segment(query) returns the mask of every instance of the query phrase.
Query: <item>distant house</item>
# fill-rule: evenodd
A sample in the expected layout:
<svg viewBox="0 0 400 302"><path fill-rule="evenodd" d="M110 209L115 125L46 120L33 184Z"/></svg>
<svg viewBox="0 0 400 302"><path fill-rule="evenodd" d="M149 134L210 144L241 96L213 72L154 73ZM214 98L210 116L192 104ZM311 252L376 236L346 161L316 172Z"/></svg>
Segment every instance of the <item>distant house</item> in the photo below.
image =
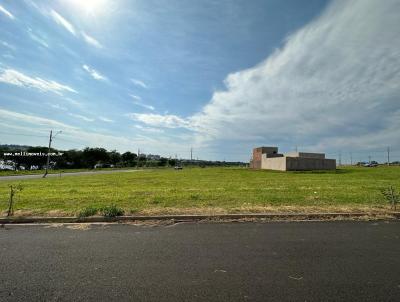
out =
<svg viewBox="0 0 400 302"><path fill-rule="evenodd" d="M252 159L250 162L250 168L257 169L266 169L284 171L294 171L298 170L302 171L313 170L336 170L336 159L326 159L324 153L293 152L286 154L278 154L278 147L259 147L253 149L253 154Z"/></svg>
<svg viewBox="0 0 400 302"><path fill-rule="evenodd" d="M0 170L14 170L15 165L14 162L10 161L6 161L0 160Z"/></svg>

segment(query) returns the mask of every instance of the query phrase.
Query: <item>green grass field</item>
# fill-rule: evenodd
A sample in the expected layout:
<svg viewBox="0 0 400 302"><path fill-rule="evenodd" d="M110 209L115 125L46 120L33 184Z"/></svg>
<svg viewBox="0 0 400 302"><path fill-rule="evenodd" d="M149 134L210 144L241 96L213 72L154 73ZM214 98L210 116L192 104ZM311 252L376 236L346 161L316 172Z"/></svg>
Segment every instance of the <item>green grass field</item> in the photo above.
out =
<svg viewBox="0 0 400 302"><path fill-rule="evenodd" d="M88 206L99 207L114 204L122 208L128 213L146 214L187 213L206 213L213 214L220 213L290 211L311 211L331 210L354 211L385 210L390 209L379 190L393 184L399 191L400 187L400 167L357 168L350 167L331 172L282 172L236 168L195 168L178 171L167 169L97 175L11 181L0 181L0 209L4 216L7 206L10 184L21 184L24 189L15 196L15 205L16 215L73 215Z"/></svg>

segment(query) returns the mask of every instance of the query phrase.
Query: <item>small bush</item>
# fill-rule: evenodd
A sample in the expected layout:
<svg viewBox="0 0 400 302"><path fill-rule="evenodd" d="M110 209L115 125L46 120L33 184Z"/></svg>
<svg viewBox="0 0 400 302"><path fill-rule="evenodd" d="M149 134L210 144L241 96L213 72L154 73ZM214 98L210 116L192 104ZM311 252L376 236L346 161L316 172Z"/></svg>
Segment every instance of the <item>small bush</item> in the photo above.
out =
<svg viewBox="0 0 400 302"><path fill-rule="evenodd" d="M191 200L199 200L200 199L200 195L198 194L191 194L190 197Z"/></svg>
<svg viewBox="0 0 400 302"><path fill-rule="evenodd" d="M103 207L101 210L102 215L105 217L115 217L124 215L124 211L123 209L116 206L117 205L111 204L113 205Z"/></svg>
<svg viewBox="0 0 400 302"><path fill-rule="evenodd" d="M155 198L149 202L152 204L157 205L162 203L162 200L159 198Z"/></svg>
<svg viewBox="0 0 400 302"><path fill-rule="evenodd" d="M93 216L97 214L98 210L96 207L92 207L91 206L87 207L82 210L78 213L78 218L89 217L89 216Z"/></svg>
<svg viewBox="0 0 400 302"><path fill-rule="evenodd" d="M395 190L393 187L394 186L388 186L390 187L381 190L381 191L385 198L389 203L391 207L391 209L396 210L397 205L400 201L400 196Z"/></svg>

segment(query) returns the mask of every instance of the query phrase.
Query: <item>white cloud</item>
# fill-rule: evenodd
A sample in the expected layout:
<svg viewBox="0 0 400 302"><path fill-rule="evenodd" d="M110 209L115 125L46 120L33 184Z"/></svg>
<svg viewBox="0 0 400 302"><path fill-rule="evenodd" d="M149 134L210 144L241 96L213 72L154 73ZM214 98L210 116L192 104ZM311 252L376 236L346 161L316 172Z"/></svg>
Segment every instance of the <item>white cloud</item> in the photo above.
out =
<svg viewBox="0 0 400 302"><path fill-rule="evenodd" d="M50 80L45 80L38 77L33 78L26 75L13 69L6 69L1 71L0 72L0 82L18 86L22 87L35 88L43 92L51 92L59 94L64 91L77 93L77 91L66 85L61 84L55 81Z"/></svg>
<svg viewBox="0 0 400 302"><path fill-rule="evenodd" d="M106 77L94 69L92 68L87 65L83 65L82 68L88 72L93 78L97 80L106 81L107 79L107 77Z"/></svg>
<svg viewBox="0 0 400 302"><path fill-rule="evenodd" d="M262 62L254 67L230 74L225 79L225 90L215 92L210 101L200 112L188 117L181 117L170 114L129 114L130 118L151 127L170 128L185 128L195 132L195 144L206 146L234 144L240 148L249 149L259 144L269 144L283 146L287 148L295 145L308 146L303 149L327 151L372 149L384 146L400 147L400 105L398 101L400 97L400 42L397 28L400 28L400 20L397 14L398 1L357 0L353 1L338 0L333 2L322 15L287 38L283 47L277 50Z"/></svg>
<svg viewBox="0 0 400 302"><path fill-rule="evenodd" d="M153 111L155 110L154 106L148 105L142 103L136 102L133 103L136 105L142 107L149 110Z"/></svg>
<svg viewBox="0 0 400 302"><path fill-rule="evenodd" d="M32 40L47 48L49 48L49 45L48 44L44 39L33 33L32 29L28 28L28 34Z"/></svg>
<svg viewBox="0 0 400 302"><path fill-rule="evenodd" d="M13 14L11 13L6 9L2 6L0 4L0 12L1 12L11 19L14 20L15 18Z"/></svg>
<svg viewBox="0 0 400 302"><path fill-rule="evenodd" d="M152 138L147 135L137 135L134 137L127 137L112 133L101 133L82 129L62 123L58 121L40 117L26 113L21 113L0 109L0 124L4 123L7 128L17 130L18 132L33 133L37 133L44 136L43 138L32 138L21 136L4 136L0 133L3 142L5 137L9 143L38 145L39 144L45 145L47 141L48 130L63 130L54 142L54 148L70 148L72 147L81 149L87 146L92 147L103 147L111 150L116 149L122 152L129 150L136 150L138 146L141 146L141 150L148 153L159 154L161 149L165 152L172 152L181 149L181 141L177 142L170 142L166 137L156 138ZM168 146L168 151L166 151L165 146Z"/></svg>
<svg viewBox="0 0 400 302"><path fill-rule="evenodd" d="M145 127L141 125L134 125L135 128L140 130L144 132L151 133L164 133L164 130L159 128L149 127Z"/></svg>
<svg viewBox="0 0 400 302"><path fill-rule="evenodd" d="M64 99L72 105L78 107L83 107L83 104L80 102L70 98L66 98Z"/></svg>
<svg viewBox="0 0 400 302"><path fill-rule="evenodd" d="M169 128L190 128L190 126L189 121L179 117L175 115L169 115L151 114L131 113L126 115L134 121L138 121L150 126L156 127Z"/></svg>
<svg viewBox="0 0 400 302"><path fill-rule="evenodd" d="M278 50L258 65L249 69L229 74L225 80L226 90L214 92L211 100L201 112L183 121L179 118L172 124L185 126L189 123L192 128L200 132L198 136L200 141L219 141L223 140L242 141L249 140L260 143L299 144L334 149L341 148L337 144L350 146L356 142L361 147L399 144L400 128L399 122L400 74L400 40L397 35L400 22L398 15L398 1L359 0L349 1L340 0L332 3L321 16L292 35L288 37L283 48ZM137 115L136 118L144 123L160 125L165 121L165 116Z"/></svg>
<svg viewBox="0 0 400 302"><path fill-rule="evenodd" d="M143 99L139 96L130 94L130 96L134 99L138 101L141 101Z"/></svg>
<svg viewBox="0 0 400 302"><path fill-rule="evenodd" d="M15 47L12 45L4 41L0 41L2 42L0 44L7 48L11 50L15 50Z"/></svg>
<svg viewBox="0 0 400 302"><path fill-rule="evenodd" d="M58 104L51 104L50 102L49 106L53 108L53 109L65 111L67 111L69 110L65 107Z"/></svg>
<svg viewBox="0 0 400 302"><path fill-rule="evenodd" d="M89 44L96 47L97 48L103 48L103 47L100 42L99 42L94 38L87 34L83 31L82 30L81 34L85 41Z"/></svg>
<svg viewBox="0 0 400 302"><path fill-rule="evenodd" d="M146 89L149 87L142 81L137 79L131 79L132 83L136 85L137 86L139 86Z"/></svg>
<svg viewBox="0 0 400 302"><path fill-rule="evenodd" d="M40 117L33 115L21 113L16 112L3 109L0 109L0 114L1 120L7 121L6 120L17 122L18 125L22 123L26 123L33 124L41 126L52 127L59 129L67 129L71 130L76 128L55 120Z"/></svg>
<svg viewBox="0 0 400 302"><path fill-rule="evenodd" d="M98 119L104 122L111 123L115 122L114 121L110 119L105 117L99 116Z"/></svg>
<svg viewBox="0 0 400 302"><path fill-rule="evenodd" d="M95 119L91 118L81 115L72 113L67 113L71 116L75 118L77 118L87 122L93 122L94 120Z"/></svg>
<svg viewBox="0 0 400 302"><path fill-rule="evenodd" d="M61 26L73 35L78 38L83 39L86 43L90 44L90 45L100 49L104 47L103 46L99 41L82 30L78 27L77 28L69 21L59 13L56 11L52 9L49 11L42 6L40 6L30 1L28 3L32 5L34 7L42 14L46 16L50 16L57 24Z"/></svg>
<svg viewBox="0 0 400 302"><path fill-rule="evenodd" d="M7 129L17 130L19 133L24 134L33 133L38 134L38 132L42 132L43 136L44 137L48 137L49 132L47 127L42 129L40 128L34 128L33 129L31 125L25 126L21 126L10 123L10 119L8 119L7 122L0 122L0 125L3 131L6 130L4 131L10 132L10 136L12 136L12 132ZM1 110L0 112L0 116L3 118Z"/></svg>
<svg viewBox="0 0 400 302"><path fill-rule="evenodd" d="M154 106L149 105L142 103L142 99L141 97L136 95L130 94L130 95L134 100L134 102L132 102L136 105L147 109L150 110L154 111L155 110Z"/></svg>
<svg viewBox="0 0 400 302"><path fill-rule="evenodd" d="M73 25L69 22L62 16L54 10L51 10L50 13L51 16L56 23L62 26L68 31L75 36L76 36L76 31Z"/></svg>

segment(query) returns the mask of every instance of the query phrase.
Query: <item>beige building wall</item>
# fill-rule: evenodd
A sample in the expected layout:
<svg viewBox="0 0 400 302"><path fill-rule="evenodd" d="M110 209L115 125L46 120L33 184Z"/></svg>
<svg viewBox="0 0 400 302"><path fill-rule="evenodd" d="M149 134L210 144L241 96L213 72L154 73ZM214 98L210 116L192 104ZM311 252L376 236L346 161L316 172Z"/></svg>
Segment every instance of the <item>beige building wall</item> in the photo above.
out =
<svg viewBox="0 0 400 302"><path fill-rule="evenodd" d="M265 155L267 154L263 154L262 160L261 169L278 170L282 171L286 171L286 157L279 157L269 158Z"/></svg>
<svg viewBox="0 0 400 302"><path fill-rule="evenodd" d="M262 167L262 156L266 154L268 158L269 157L284 156L282 155L277 154L279 148L275 147L259 147L253 149L253 154L252 159L250 163L250 167L254 169L261 169Z"/></svg>

